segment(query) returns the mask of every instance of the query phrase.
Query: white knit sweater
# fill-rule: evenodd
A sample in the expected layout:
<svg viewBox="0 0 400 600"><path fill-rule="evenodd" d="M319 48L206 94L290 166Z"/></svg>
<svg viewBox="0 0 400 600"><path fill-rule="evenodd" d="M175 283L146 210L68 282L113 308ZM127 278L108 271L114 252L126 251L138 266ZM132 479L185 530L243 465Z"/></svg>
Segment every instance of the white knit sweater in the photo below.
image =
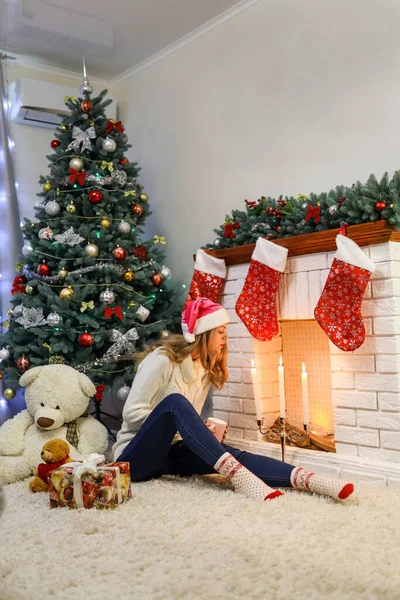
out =
<svg viewBox="0 0 400 600"><path fill-rule="evenodd" d="M159 402L171 393L180 393L188 399L200 415L210 386L207 376L203 381L204 370L199 360L193 361L190 356L180 364L174 363L158 348L148 355L140 364L122 413L123 423L113 447L114 461L118 458L124 449L133 438L142 424ZM175 436L174 442L178 440L181 436Z"/></svg>

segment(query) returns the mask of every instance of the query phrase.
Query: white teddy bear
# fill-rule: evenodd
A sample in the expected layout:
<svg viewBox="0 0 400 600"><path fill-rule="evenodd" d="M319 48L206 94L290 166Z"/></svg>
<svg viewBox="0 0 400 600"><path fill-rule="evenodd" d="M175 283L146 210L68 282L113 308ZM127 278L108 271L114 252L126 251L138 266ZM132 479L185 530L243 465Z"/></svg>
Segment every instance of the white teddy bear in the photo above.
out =
<svg viewBox="0 0 400 600"><path fill-rule="evenodd" d="M108 438L106 428L92 416L82 416L88 408L90 397L95 394L96 388L87 376L66 365L48 365L31 368L20 377L20 385L25 388L25 400L27 409L20 412L14 418L7 421L0 427L0 478L5 483L11 483L31 476L41 459L42 444L51 439L59 438L69 441L71 448L71 458L81 460L84 455L91 453L104 453L108 446Z"/></svg>

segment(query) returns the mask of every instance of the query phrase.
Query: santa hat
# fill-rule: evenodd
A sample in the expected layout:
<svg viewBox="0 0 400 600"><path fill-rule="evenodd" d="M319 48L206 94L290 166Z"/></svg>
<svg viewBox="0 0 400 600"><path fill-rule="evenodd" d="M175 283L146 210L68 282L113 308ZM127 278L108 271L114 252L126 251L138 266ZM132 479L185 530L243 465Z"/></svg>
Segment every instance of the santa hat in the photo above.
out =
<svg viewBox="0 0 400 600"><path fill-rule="evenodd" d="M195 336L220 326L228 323L230 319L226 310L220 305L202 297L198 299L188 303L182 314L182 329L185 340L189 343L195 342Z"/></svg>

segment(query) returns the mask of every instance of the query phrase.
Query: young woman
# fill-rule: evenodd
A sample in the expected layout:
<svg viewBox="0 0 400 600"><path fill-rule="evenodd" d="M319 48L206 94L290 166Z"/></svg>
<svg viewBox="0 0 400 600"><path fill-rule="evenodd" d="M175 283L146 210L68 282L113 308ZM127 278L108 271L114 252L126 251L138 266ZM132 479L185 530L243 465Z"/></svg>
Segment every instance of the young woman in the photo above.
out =
<svg viewBox="0 0 400 600"><path fill-rule="evenodd" d="M205 298L201 298L188 304L182 315L182 328L184 336L172 335L149 346L138 358L139 366L129 395L123 410L123 424L113 448L114 460L130 462L132 481L142 481L168 474L187 476L198 474L220 473L229 478L234 486L235 491L253 499L271 499L282 495L275 487L293 487L323 494L336 499L346 499L354 490L353 484L337 479L318 475L271 458L245 452L219 442L200 416L209 387L222 388L228 377L227 366L227 336L226 325L229 321L228 313L223 307Z"/></svg>

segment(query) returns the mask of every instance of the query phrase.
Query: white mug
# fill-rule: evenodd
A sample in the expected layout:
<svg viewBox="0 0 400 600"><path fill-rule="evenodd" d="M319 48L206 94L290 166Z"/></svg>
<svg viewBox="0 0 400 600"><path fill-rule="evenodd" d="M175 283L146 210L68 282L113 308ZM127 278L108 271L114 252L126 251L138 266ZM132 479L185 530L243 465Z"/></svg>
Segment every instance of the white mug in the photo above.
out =
<svg viewBox="0 0 400 600"><path fill-rule="evenodd" d="M212 430L212 432L216 438L221 443L228 427L228 426L226 422L220 419L212 417L209 417L206 422L207 424L215 426Z"/></svg>

